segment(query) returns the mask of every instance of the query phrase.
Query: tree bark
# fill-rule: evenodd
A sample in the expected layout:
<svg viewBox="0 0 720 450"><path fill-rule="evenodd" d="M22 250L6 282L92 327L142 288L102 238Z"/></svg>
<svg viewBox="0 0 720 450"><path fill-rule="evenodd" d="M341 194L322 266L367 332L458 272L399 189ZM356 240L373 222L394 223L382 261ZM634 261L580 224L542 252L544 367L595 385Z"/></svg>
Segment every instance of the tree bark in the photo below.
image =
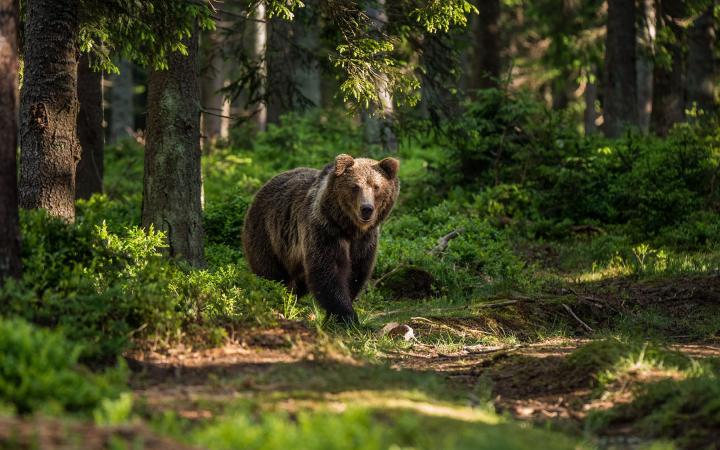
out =
<svg viewBox="0 0 720 450"><path fill-rule="evenodd" d="M201 97L203 109L202 118L202 131L203 147L206 152L218 139L223 137L223 117L225 110L225 96L219 91L224 87L225 75L224 61L220 49L220 42L216 31L210 31L204 34L207 39L207 45L202 45L206 52L206 60L204 66L204 72L201 78Z"/></svg>
<svg viewBox="0 0 720 450"><path fill-rule="evenodd" d="M646 134L649 130L652 107L653 75L654 62L653 61L653 50L656 33L656 25L654 0L640 0L640 11L641 15L640 26L637 35L637 58L636 62L637 78L638 112L639 127Z"/></svg>
<svg viewBox="0 0 720 450"><path fill-rule="evenodd" d="M696 105L698 109L713 113L717 107L715 102L714 89L717 78L714 53L716 48L716 31L714 21L713 12L716 2L712 2L710 6L696 19L688 31L688 53L686 83L686 109L690 109Z"/></svg>
<svg viewBox="0 0 720 450"><path fill-rule="evenodd" d="M501 66L500 49L501 41L499 24L501 7L500 0L478 0L477 4L479 12L479 17L475 22L476 26L474 31L475 37L474 42L473 75L470 81L470 88L474 90L498 87L498 80L500 76Z"/></svg>
<svg viewBox="0 0 720 450"><path fill-rule="evenodd" d="M103 192L104 151L102 73L90 68L88 54L83 54L80 59L78 67L78 99L80 106L77 121L77 132L81 148L81 158L77 167L75 196L79 199L88 199L94 194Z"/></svg>
<svg viewBox="0 0 720 450"><path fill-rule="evenodd" d="M196 59L198 47L197 32L185 40L188 50L188 57L175 52L168 56L168 71L150 70L148 85L148 121L146 133L146 142L142 212L142 225L147 228L151 226L165 233L168 240L170 256L185 260L194 266L204 266L203 231L201 201L201 170L199 90Z"/></svg>
<svg viewBox="0 0 720 450"><path fill-rule="evenodd" d="M673 20L681 18L685 15L685 6L683 0L658 0L657 17L658 27L668 27L674 38L674 42L666 43L667 49L671 57L670 64L655 64L654 70L653 93L653 102L651 118L651 127L655 133L665 137L674 124L684 120L684 91L685 57L683 49L685 45L685 33L682 27Z"/></svg>
<svg viewBox="0 0 720 450"><path fill-rule="evenodd" d="M638 127L637 86L636 59L636 23L637 9L635 0L608 0L608 11L605 62L605 75L603 88L604 100L603 110L604 118L604 133L610 137L618 137L626 127Z"/></svg>
<svg viewBox="0 0 720 450"><path fill-rule="evenodd" d="M19 229L16 156L17 152L18 106L17 90L18 74L18 52L17 45L19 10L19 0L0 0L0 287L6 277L19 277L21 271L20 248L20 233Z"/></svg>
<svg viewBox="0 0 720 450"><path fill-rule="evenodd" d="M120 59L116 63L120 73L110 77L112 84L110 92L110 142L114 143L129 136L131 132L135 130L134 118L133 67L132 63L124 59Z"/></svg>
<svg viewBox="0 0 720 450"><path fill-rule="evenodd" d="M77 68L79 53L77 49L79 0L34 0L27 3L26 12L24 62L24 77L20 103L20 206L27 209L44 208L52 215L68 221L74 221L75 176L77 163L80 158L80 146L75 132L79 106L77 98Z"/></svg>

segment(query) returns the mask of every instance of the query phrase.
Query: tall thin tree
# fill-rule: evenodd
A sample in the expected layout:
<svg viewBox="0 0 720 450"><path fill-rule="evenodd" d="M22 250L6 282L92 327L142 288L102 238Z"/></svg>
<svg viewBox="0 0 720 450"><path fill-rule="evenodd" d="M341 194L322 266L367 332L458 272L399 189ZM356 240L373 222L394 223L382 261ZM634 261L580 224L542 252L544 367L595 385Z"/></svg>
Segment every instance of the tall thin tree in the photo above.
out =
<svg viewBox="0 0 720 450"><path fill-rule="evenodd" d="M265 99L268 69L266 54L268 37L266 8L263 2L258 3L253 13L252 32L251 40L252 42L252 54L257 64L258 75L261 79L258 91L257 96L263 99L255 105L253 113L254 120L258 131L265 131L267 127L268 117L267 104Z"/></svg>
<svg viewBox="0 0 720 450"><path fill-rule="evenodd" d="M604 100L603 109L605 134L610 137L618 137L625 127L638 125L637 84L636 61L636 32L637 6L635 0L608 0L608 8L604 84L603 88Z"/></svg>
<svg viewBox="0 0 720 450"><path fill-rule="evenodd" d="M18 0L0 0L0 286L6 276L19 276L21 271L20 252L20 234L19 227L16 170L17 138L18 121L17 107L18 57L17 40L19 4Z"/></svg>
<svg viewBox="0 0 720 450"><path fill-rule="evenodd" d="M649 130L652 106L653 72L654 63L653 58L653 50L656 34L655 11L654 0L641 0L639 4L639 27L637 35L637 57L636 61L637 75L638 112L640 129L646 134Z"/></svg>
<svg viewBox="0 0 720 450"><path fill-rule="evenodd" d="M705 10L696 19L688 31L688 49L686 75L686 109L696 106L703 111L712 112L718 108L715 102L715 89L717 78L717 67L715 55L717 48L717 31L714 16L716 1L712 1Z"/></svg>
<svg viewBox="0 0 720 450"><path fill-rule="evenodd" d="M133 80L133 64L129 61L125 59L119 59L116 63L120 73L110 77L111 86L109 95L110 111L110 127L109 142L114 143L129 136L134 129Z"/></svg>
<svg viewBox="0 0 720 450"><path fill-rule="evenodd" d="M183 41L189 51L187 57L175 51L168 56L168 70L150 70L148 85L148 106L142 211L142 225L164 231L168 239L170 256L185 260L195 266L204 266L204 236L201 206L201 165L199 87L197 62L198 40L197 31Z"/></svg>
<svg viewBox="0 0 720 450"><path fill-rule="evenodd" d="M496 87L500 76L501 67L500 52L501 45L499 20L501 9L500 0L477 0L477 5L479 12L479 17L474 22L473 65L473 74L469 84L471 89L484 89Z"/></svg>
<svg viewBox="0 0 720 450"><path fill-rule="evenodd" d="M203 71L201 79L201 100L203 109L202 118L202 126L203 148L207 153L211 146L219 138L224 138L223 133L223 115L225 103L225 98L221 91L224 86L225 78L225 66L221 49L222 44L217 30L206 31L202 36L203 42L202 48L204 52Z"/></svg>
<svg viewBox="0 0 720 450"><path fill-rule="evenodd" d="M88 54L83 54L78 65L78 98L80 105L77 121L77 132L81 148L81 158L77 166L76 181L76 198L86 199L96 193L103 193L104 151L102 73L91 68Z"/></svg>
<svg viewBox="0 0 720 450"><path fill-rule="evenodd" d="M79 0L33 0L26 3L26 20L24 38L24 75L20 103L20 185L19 190L20 206L27 209L43 208L53 215L72 222L75 217L74 201L75 197L76 167L81 155L76 130L76 125L79 106L77 95L77 67L79 55L78 43L79 25L78 13L80 7Z"/></svg>
<svg viewBox="0 0 720 450"><path fill-rule="evenodd" d="M651 117L651 129L660 136L666 135L676 122L684 121L685 95L685 78L686 54L684 50L686 38L686 31L679 22L686 14L686 5L684 0L657 0L657 25L659 30L663 30L666 37L663 41L664 48L662 53L667 56L661 61L657 61L654 67L653 80L653 101Z"/></svg>

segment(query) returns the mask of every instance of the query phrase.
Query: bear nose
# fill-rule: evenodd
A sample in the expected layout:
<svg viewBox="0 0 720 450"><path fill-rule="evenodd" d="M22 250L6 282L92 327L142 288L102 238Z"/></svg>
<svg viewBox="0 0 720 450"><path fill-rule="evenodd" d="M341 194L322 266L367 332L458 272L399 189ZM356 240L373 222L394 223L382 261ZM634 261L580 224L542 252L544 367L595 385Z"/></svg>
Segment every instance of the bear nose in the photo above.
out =
<svg viewBox="0 0 720 450"><path fill-rule="evenodd" d="M361 206L361 215L363 220L369 220L371 217L374 211L374 207L369 204L365 204Z"/></svg>

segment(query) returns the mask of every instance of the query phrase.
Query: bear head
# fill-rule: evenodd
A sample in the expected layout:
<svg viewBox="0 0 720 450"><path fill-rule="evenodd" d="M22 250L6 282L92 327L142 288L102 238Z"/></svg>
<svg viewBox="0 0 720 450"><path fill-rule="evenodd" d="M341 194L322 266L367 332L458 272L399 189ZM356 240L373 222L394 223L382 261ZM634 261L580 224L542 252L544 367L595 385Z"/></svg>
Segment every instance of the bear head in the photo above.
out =
<svg viewBox="0 0 720 450"><path fill-rule="evenodd" d="M366 158L355 158L346 154L340 154L335 159L333 173L333 195L343 212L359 230L365 231L381 223L387 216L395 203L399 190L398 173L400 163L397 159L389 157L378 161Z"/></svg>

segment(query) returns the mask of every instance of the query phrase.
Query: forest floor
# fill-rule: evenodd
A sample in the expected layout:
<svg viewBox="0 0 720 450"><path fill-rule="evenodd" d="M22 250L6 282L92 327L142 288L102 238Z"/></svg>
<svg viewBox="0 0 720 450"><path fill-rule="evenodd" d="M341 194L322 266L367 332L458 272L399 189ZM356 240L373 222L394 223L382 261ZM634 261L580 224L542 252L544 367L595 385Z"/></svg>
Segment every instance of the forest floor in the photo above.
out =
<svg viewBox="0 0 720 450"><path fill-rule="evenodd" d="M133 369L132 388L149 417L171 410L190 423L211 419L227 413L229 403L252 403L254 411L283 411L290 414L317 409L341 412L353 406L383 411L407 410L440 420L489 423L484 414L488 409L571 437L585 448L641 448L650 442L639 435L633 423L613 423L597 431L587 432L586 421L591 414L631 402L639 386L665 379L679 379L684 376L674 367L636 361L598 390L598 370L594 364L581 365L571 357L578 349L609 336L605 326L637 308L663 308L660 317L690 318L708 313L708 304L714 310L720 302L720 280L716 275L648 281L616 280L572 290L573 306L556 300L570 291L557 292L550 296L520 297L492 301L428 316L426 307L405 302L405 308L390 314L380 313L370 322L376 331L399 316L413 329L414 337L406 343L401 337L396 345L376 346L362 358L341 343L365 345L376 338L364 334L341 338L299 322L283 321L276 327L240 331L223 347L203 350L178 347L161 352L146 351L130 355ZM665 332L664 348L698 361L720 358L720 341L696 340L681 320ZM578 326L575 334L537 338L531 329L539 318L547 322L554 315L563 315Z"/></svg>
<svg viewBox="0 0 720 450"><path fill-rule="evenodd" d="M471 430L490 443L502 436L509 440L496 448L532 448L539 439L549 448L649 449L652 442L634 420L611 420L598 427L588 427L595 413L631 403L641 387L663 380L682 380L688 375L646 348L661 329L663 350L693 361L720 361L720 341L693 337L698 328L720 320L720 277L712 275L644 280L618 279L564 287L550 293L487 299L471 305L435 309L420 301L398 300L397 309L378 309L359 330L321 327L308 320L279 320L277 325L235 331L221 347L203 349L180 345L160 350L138 350L126 355L132 372L130 384L134 400L135 421L125 426L104 427L40 417L27 421L12 419L0 420L0 443L21 445L0 448L75 448L81 435L83 448L151 448L156 449L193 448L195 430L242 412L261 418L266 412L299 421L298 416L318 411L337 415L356 410L371 411L369 427L399 424L407 414L414 416L412 430L429 434L428 448L443 448L444 442L433 438ZM594 344L611 341L628 329L642 330L648 323L636 323L637 316L647 318L651 309L655 315L640 354L627 347L617 351ZM387 323L402 323L413 329L412 339L380 337L380 331ZM704 436L700 447L695 440L681 448L715 448L717 436ZM549 323L574 323L570 330L552 333ZM216 448L242 448L229 443ZM630 364L617 364L625 357ZM542 323L546 333L537 333ZM640 308L644 315L632 315ZM578 357L583 348L591 350Z"/></svg>

